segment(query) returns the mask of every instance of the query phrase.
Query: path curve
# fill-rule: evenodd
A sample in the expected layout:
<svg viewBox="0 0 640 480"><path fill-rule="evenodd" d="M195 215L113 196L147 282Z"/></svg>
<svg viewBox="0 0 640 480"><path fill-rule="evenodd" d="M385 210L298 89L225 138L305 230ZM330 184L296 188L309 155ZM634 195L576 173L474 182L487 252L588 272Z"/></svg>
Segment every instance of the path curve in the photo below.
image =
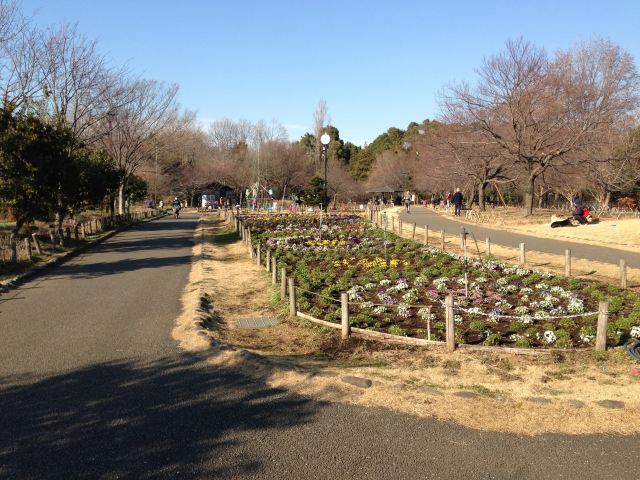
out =
<svg viewBox="0 0 640 480"><path fill-rule="evenodd" d="M564 256L565 249L571 249L571 257L614 264L618 264L621 259L625 259L629 268L640 268L640 253L570 241L563 241L545 238L509 231L489 228L457 221L438 214L431 209L420 206L414 206L408 214L402 210L400 217L404 223L415 223L421 227L428 225L430 230L442 231L443 227L448 234L460 233L462 227L473 233L480 244L487 237L491 237L491 243L518 249L520 243L525 243L528 250Z"/></svg>

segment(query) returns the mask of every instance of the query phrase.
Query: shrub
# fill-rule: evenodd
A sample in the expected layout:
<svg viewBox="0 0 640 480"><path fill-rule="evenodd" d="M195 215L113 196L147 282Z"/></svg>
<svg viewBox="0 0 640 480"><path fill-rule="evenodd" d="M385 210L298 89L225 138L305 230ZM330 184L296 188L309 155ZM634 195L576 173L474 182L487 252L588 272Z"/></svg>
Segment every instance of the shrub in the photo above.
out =
<svg viewBox="0 0 640 480"><path fill-rule="evenodd" d="M441 330L446 330L446 323L443 321L439 321L434 323L434 329Z"/></svg>
<svg viewBox="0 0 640 480"><path fill-rule="evenodd" d="M485 323L481 320L474 320L476 321L472 321L469 325L468 330L472 332L482 332L485 328Z"/></svg>
<svg viewBox="0 0 640 480"><path fill-rule="evenodd" d="M556 346L560 348L572 348L573 344L571 336L567 331L560 329L555 332L556 338Z"/></svg>
<svg viewBox="0 0 640 480"><path fill-rule="evenodd" d="M510 329L516 331L520 331L524 329L525 329L526 325L522 322L518 320L512 320L510 324Z"/></svg>
<svg viewBox="0 0 640 480"><path fill-rule="evenodd" d="M483 344L489 346L498 345L503 337L497 332L492 332L494 333L489 334L485 340L484 340Z"/></svg>
<svg viewBox="0 0 640 480"><path fill-rule="evenodd" d="M388 333L394 335L402 336L406 336L407 334L407 330L400 327L401 326L395 325L393 325L388 328Z"/></svg>
<svg viewBox="0 0 640 480"><path fill-rule="evenodd" d="M525 337L522 337L515 342L515 345L518 347L527 348L531 347L531 343L529 339Z"/></svg>
<svg viewBox="0 0 640 480"><path fill-rule="evenodd" d="M571 319L561 319L558 324L559 324L559 326L565 329L569 329L574 328L577 326L575 322Z"/></svg>

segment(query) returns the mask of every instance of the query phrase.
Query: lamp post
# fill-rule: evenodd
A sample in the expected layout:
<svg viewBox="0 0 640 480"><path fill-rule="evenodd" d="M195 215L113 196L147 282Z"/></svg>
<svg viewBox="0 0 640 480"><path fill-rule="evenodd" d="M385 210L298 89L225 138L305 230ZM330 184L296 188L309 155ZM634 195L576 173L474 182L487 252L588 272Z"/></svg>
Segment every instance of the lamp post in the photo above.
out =
<svg viewBox="0 0 640 480"><path fill-rule="evenodd" d="M322 203L325 209L328 210L328 206L327 183L327 173L328 165L327 152L328 144L330 143L331 139L328 134L324 133L320 139L322 146L322 155L323 153L325 167L324 172L324 188L323 201Z"/></svg>

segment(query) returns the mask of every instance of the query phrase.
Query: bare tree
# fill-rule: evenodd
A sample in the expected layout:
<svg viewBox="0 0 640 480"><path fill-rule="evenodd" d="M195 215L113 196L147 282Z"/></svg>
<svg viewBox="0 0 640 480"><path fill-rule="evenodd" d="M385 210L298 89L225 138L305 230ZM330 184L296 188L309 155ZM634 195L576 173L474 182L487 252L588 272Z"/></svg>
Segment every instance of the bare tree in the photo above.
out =
<svg viewBox="0 0 640 480"><path fill-rule="evenodd" d="M328 111L327 102L321 97L313 114L313 124L315 140L315 150L313 160L316 172L316 174L319 174L321 169L320 156L322 147L320 139L330 122L330 119L328 115Z"/></svg>
<svg viewBox="0 0 640 480"><path fill-rule="evenodd" d="M262 147L261 158L264 166L263 175L264 182L270 187L275 187L279 194L283 195L287 193L298 193L304 189L313 175L313 170L311 165L307 161L303 147L297 142L290 142L282 140L274 140L267 143Z"/></svg>
<svg viewBox="0 0 640 480"><path fill-rule="evenodd" d="M126 78L126 72L122 69L116 71L109 67L105 56L98 51L97 42L89 39L79 33L76 26L66 24L56 29L50 29L40 35L42 56L40 60L41 75L44 90L42 115L49 121L70 129L74 139L92 143L104 132L94 127L114 111L131 101L136 91L128 88L120 79Z"/></svg>
<svg viewBox="0 0 640 480"><path fill-rule="evenodd" d="M157 81L135 80L128 85L133 94L131 102L111 110L111 114L106 117L102 123L105 132L100 141L117 168L121 170L121 178L118 198L119 212L124 214L124 189L130 176L134 174L145 160L149 158L153 140L172 120L177 114L177 106L175 100L179 88L175 85L165 85Z"/></svg>
<svg viewBox="0 0 640 480"><path fill-rule="evenodd" d="M609 41L598 40L582 45L571 51L559 52L551 62L545 52L523 39L507 42L506 51L485 60L478 71L480 81L474 89L465 84L451 86L443 98L444 117L451 123L478 125L483 134L499 146L505 158L511 159L525 174L525 214L532 214L536 180L550 167L566 164L574 152L594 147L601 131L637 107L638 76L631 56Z"/></svg>

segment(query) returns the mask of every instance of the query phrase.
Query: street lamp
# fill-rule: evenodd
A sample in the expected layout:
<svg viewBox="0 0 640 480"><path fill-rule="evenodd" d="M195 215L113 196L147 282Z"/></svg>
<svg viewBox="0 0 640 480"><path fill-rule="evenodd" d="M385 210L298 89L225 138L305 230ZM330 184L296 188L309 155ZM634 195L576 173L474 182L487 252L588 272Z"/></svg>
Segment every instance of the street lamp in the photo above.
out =
<svg viewBox="0 0 640 480"><path fill-rule="evenodd" d="M322 152L324 159L325 166L324 173L324 188L323 203L325 210L328 210L328 206L327 183L327 167L328 163L327 156L327 151L328 145L331 140L330 136L324 132L320 139L322 146Z"/></svg>

